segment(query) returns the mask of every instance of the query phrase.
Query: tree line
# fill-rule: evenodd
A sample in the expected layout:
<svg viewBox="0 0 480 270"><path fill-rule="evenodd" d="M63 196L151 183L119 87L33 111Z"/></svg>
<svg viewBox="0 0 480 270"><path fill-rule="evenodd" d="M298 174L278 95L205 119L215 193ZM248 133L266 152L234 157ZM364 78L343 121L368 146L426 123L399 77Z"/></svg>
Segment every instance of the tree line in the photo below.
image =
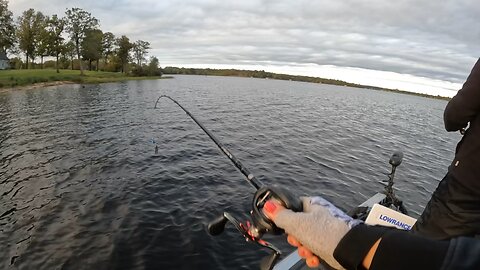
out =
<svg viewBox="0 0 480 270"><path fill-rule="evenodd" d="M281 80L286 80L326 84L335 85L347 86L365 88L376 88L371 86L365 86L357 84L347 82L339 80L297 75L281 74L269 72L262 70L248 70L226 69L197 68L185 68L173 67L167 66L162 70L164 74L175 74L198 75L225 76L247 77L256 78L261 78Z"/></svg>
<svg viewBox="0 0 480 270"><path fill-rule="evenodd" d="M451 98L418 93L405 91L397 89L391 89L373 86L357 84L339 80L316 77L297 75L281 74L269 72L262 70L249 70L227 69L196 68L184 68L168 66L162 69L163 74L168 74L175 75L173 74L192 75L219 76L233 76L238 77L259 78L279 80L299 81L302 82L317 83L333 85L344 86L359 88L364 88L405 94L445 100L450 100Z"/></svg>
<svg viewBox="0 0 480 270"><path fill-rule="evenodd" d="M89 12L76 7L67 9L62 18L56 14L48 16L31 8L25 11L15 20L13 14L8 8L8 0L0 0L0 52L24 56L25 62L20 57L16 57L11 60L13 68L31 68L35 66L35 59L40 59L40 68L44 68L44 57L55 58L54 65L58 73L60 68L79 69L82 75L87 64L90 70L100 70L126 73L130 71L133 75L146 76L158 76L162 74L157 57L151 57L147 64L147 58L150 42L140 40L133 42L125 35L117 37L112 32L103 32L100 28L99 20Z"/></svg>

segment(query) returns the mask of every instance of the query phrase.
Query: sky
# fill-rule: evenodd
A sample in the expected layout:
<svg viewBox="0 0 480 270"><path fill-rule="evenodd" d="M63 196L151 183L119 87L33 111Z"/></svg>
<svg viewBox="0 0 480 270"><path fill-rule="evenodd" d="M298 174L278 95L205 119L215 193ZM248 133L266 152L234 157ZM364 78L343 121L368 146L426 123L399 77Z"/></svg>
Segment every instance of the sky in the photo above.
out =
<svg viewBox="0 0 480 270"><path fill-rule="evenodd" d="M77 7L83 8L99 19L102 30L112 32L117 36L126 35L133 41L141 39L151 43L150 55L158 57L162 66L229 68L263 70L272 72L311 76L344 80L349 82L444 96L453 96L461 87L480 55L480 5L477 0L399 0L395 1L371 0L199 0L9 0L9 7L16 17L30 7L49 15L55 14L64 15L66 8Z"/></svg>

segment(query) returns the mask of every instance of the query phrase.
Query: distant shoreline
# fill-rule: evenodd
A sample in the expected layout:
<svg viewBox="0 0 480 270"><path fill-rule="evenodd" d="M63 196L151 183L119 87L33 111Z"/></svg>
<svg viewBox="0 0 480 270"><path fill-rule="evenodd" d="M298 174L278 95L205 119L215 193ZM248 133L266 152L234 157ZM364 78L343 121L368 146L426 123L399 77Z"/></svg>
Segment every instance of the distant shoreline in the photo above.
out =
<svg viewBox="0 0 480 270"><path fill-rule="evenodd" d="M220 76L243 77L248 77L270 79L294 81L314 83L343 86L375 90L398 93L442 100L450 100L450 97L437 96L406 91L404 90L384 88L380 87L350 83L345 81L306 76L283 74L268 72L261 70L248 70L226 69L195 68L194 68L167 67L162 70L164 74L173 75L199 75Z"/></svg>
<svg viewBox="0 0 480 270"><path fill-rule="evenodd" d="M57 86L69 84L95 84L136 80L151 80L172 78L168 76L135 77L113 72L89 71L85 71L85 75L80 75L80 70L62 70L59 74L53 69L35 69L33 70L8 70L0 71L0 93L18 90L26 90L35 89L52 86ZM351 83L339 80L335 80L316 77L282 74L253 70L219 69L211 69L167 67L163 69L163 74L170 75L200 75L217 76L246 77L281 80L295 81L360 88L390 92L442 100L449 100L452 98L418 93L395 89L391 89Z"/></svg>
<svg viewBox="0 0 480 270"><path fill-rule="evenodd" d="M81 75L79 70L60 70L60 73L56 73L56 70L52 69L36 69L34 70L8 70L0 71L0 93L19 90L27 90L40 88L44 87L55 86L70 84L96 84L114 82L138 80L147 80L166 79L172 77L158 76L144 76L140 77L128 76L122 73L94 71L85 71L85 75Z"/></svg>

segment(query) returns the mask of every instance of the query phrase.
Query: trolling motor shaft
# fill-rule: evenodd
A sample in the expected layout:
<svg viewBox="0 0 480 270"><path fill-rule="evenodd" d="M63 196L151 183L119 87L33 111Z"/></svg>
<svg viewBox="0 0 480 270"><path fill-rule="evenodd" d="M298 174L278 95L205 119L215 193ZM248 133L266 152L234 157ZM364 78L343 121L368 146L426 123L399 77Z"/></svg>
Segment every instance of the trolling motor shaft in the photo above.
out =
<svg viewBox="0 0 480 270"><path fill-rule="evenodd" d="M269 270L273 268L275 262L281 254L280 250L265 240L261 239L265 233L280 234L285 232L276 226L263 212L262 209L266 201L272 199L277 201L293 211L300 212L304 209L299 198L295 196L287 190L277 187L270 187L264 186L262 182L257 179L209 130L205 127L186 109L178 102L169 96L161 95L157 100L154 108L156 109L159 101L162 97L170 99L182 109L213 141L234 165L246 178L247 182L253 186L256 190L253 198L251 214L252 224L248 221L244 224L240 222L228 212L224 212L221 216L209 223L208 228L208 232L212 235L218 235L223 232L227 222L232 223L248 242L252 242L269 249L273 251L271 255L263 259L261 263L261 269Z"/></svg>
<svg viewBox="0 0 480 270"><path fill-rule="evenodd" d="M392 205L403 214L408 215L408 212L403 203L404 202L397 198L394 192L393 188L395 172L396 172L396 168L402 163L403 158L403 154L401 151L397 151L392 154L392 155L389 161L390 165L392 165L391 171L388 175L388 182L385 186L384 194L386 195L385 201L384 204L390 207Z"/></svg>

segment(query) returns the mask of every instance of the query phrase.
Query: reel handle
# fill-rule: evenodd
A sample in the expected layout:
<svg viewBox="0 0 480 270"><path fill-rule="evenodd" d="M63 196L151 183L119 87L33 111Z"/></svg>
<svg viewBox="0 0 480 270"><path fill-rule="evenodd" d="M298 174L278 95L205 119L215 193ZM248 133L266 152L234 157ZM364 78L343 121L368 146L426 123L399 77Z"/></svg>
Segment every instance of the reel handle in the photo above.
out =
<svg viewBox="0 0 480 270"><path fill-rule="evenodd" d="M210 235L215 236L221 234L224 230L225 227L228 220L224 213L222 215L211 222L209 223L207 228Z"/></svg>
<svg viewBox="0 0 480 270"><path fill-rule="evenodd" d="M271 220L263 213L262 209L266 201L273 199L281 203L284 207L289 209L295 212L303 212L303 207L302 202L299 197L296 196L288 190L275 186L268 187L264 186L258 189L253 198L251 215L253 224L251 228L250 232L254 237L259 238L265 233L277 234L283 234L284 230L277 227L272 220Z"/></svg>

